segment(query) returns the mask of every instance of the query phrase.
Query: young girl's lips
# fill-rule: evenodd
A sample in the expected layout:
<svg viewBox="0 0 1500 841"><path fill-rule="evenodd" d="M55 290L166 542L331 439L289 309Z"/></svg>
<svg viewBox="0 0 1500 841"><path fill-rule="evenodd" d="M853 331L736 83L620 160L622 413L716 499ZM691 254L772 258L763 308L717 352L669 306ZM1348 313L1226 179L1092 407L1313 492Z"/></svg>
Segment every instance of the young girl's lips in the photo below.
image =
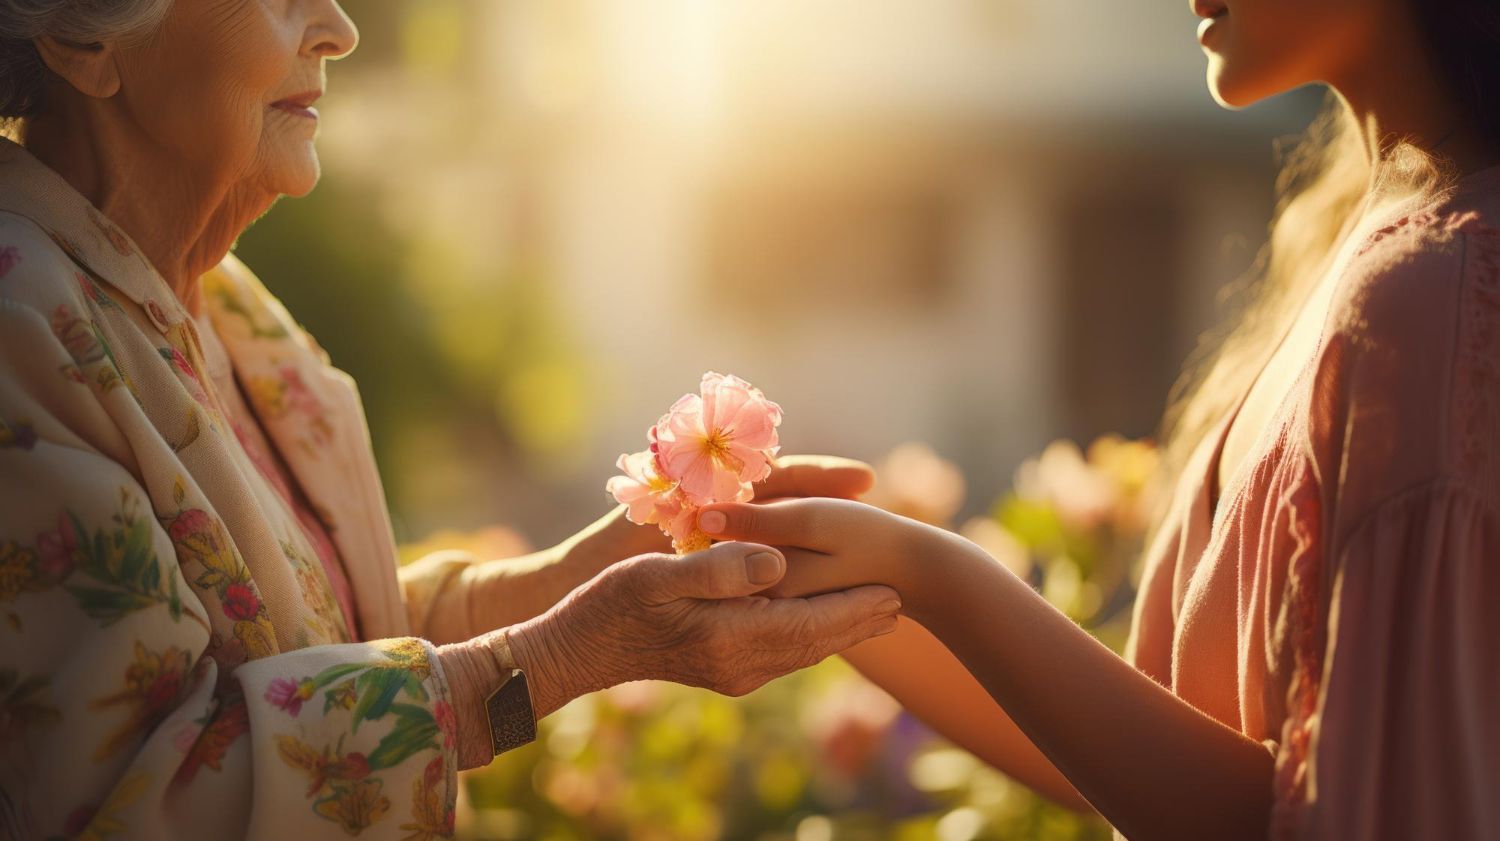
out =
<svg viewBox="0 0 1500 841"><path fill-rule="evenodd" d="M1223 21L1226 16L1222 11L1220 14L1211 17L1207 17L1200 21L1197 32L1198 41L1203 47L1208 47L1216 29Z"/></svg>

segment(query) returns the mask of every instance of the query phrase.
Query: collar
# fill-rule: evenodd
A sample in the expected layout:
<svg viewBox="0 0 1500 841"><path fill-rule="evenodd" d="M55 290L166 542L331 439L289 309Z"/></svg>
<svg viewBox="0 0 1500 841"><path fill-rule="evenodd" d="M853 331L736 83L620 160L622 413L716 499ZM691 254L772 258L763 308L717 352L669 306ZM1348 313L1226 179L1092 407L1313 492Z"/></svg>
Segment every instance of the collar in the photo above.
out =
<svg viewBox="0 0 1500 841"><path fill-rule="evenodd" d="M37 224L78 265L96 281L114 288L141 308L158 330L165 334L176 324L192 318L171 288L132 240L60 175L15 141L0 136L0 209L26 218Z"/></svg>

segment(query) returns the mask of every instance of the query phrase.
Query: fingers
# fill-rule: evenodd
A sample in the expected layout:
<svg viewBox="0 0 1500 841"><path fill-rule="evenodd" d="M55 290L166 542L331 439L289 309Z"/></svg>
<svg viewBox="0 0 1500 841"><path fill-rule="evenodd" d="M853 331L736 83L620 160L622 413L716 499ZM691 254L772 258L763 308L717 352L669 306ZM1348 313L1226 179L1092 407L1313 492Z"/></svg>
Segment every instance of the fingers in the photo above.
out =
<svg viewBox="0 0 1500 841"><path fill-rule="evenodd" d="M767 546L735 542L718 543L706 550L679 557L663 555L646 555L636 559L627 573L641 576L648 602L662 604L679 599L729 599L748 596L775 584L783 576L786 566L785 559L781 553Z"/></svg>
<svg viewBox="0 0 1500 841"><path fill-rule="evenodd" d="M704 613L715 633L717 654L708 662L701 685L731 696L743 695L775 678L812 665L872 637L890 633L897 628L900 605L896 592L888 587L873 585L806 599L747 599L714 603Z"/></svg>
<svg viewBox="0 0 1500 841"><path fill-rule="evenodd" d="M875 480L874 471L868 464L854 460L831 456L805 456L779 456L769 477L755 489L758 498L767 499L790 497L830 497L854 499L870 490Z"/></svg>
<svg viewBox="0 0 1500 841"><path fill-rule="evenodd" d="M889 633L895 629L901 606L900 597L894 589L880 585L867 585L803 599L776 599L767 603L760 619L762 623L762 644L769 649L782 652L784 659L777 664L787 671L809 666L873 636Z"/></svg>
<svg viewBox="0 0 1500 841"><path fill-rule="evenodd" d="M892 588L882 585L865 585L849 589L801 599L780 599L768 603L767 613L787 624L800 617L805 624L806 630L815 640L836 637L869 623L884 624L887 619L894 619L901 609L900 595Z"/></svg>
<svg viewBox="0 0 1500 841"><path fill-rule="evenodd" d="M862 563L854 567L838 556L800 549L784 547L780 549L787 562L785 575L774 585L758 594L772 598L799 598L842 590L861 585L880 583Z"/></svg>
<svg viewBox="0 0 1500 841"><path fill-rule="evenodd" d="M705 507L698 515L698 527L715 539L752 541L772 545L781 545L823 550L833 546L835 535L829 533L836 523L843 506L858 504L826 499L788 499L765 504L727 503Z"/></svg>

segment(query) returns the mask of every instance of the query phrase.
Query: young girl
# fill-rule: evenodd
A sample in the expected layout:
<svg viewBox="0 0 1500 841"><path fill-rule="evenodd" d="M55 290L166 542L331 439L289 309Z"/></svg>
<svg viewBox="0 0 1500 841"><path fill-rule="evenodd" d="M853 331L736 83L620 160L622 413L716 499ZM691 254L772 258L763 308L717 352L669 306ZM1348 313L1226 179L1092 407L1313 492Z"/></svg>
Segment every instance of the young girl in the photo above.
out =
<svg viewBox="0 0 1500 841"><path fill-rule="evenodd" d="M1315 81L1330 87L1330 106L1286 177L1259 295L1167 421L1175 493L1151 544L1126 659L1116 657L975 546L956 536L856 503L832 500L715 506L699 518L710 535L785 546L791 571L781 589L807 593L874 581L900 591L906 617L899 632L852 649L848 659L943 734L1060 802L1096 810L1129 838L1500 839L1500 636L1486 609L1500 602L1500 109L1500 2L1478 0L1195 0L1213 95L1233 108Z"/></svg>

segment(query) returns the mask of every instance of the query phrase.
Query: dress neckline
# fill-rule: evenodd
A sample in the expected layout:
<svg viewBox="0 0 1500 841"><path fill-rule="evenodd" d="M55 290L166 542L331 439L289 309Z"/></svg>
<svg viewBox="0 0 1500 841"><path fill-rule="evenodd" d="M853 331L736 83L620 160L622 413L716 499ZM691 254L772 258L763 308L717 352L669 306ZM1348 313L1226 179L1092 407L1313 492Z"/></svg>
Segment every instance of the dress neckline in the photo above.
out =
<svg viewBox="0 0 1500 841"><path fill-rule="evenodd" d="M1284 328L1269 354L1264 357L1256 374L1212 432L1213 445L1197 494L1203 501L1210 529L1217 526L1224 501L1238 494L1246 467L1244 463L1232 467L1222 487L1219 480L1223 456L1230 432L1253 391L1295 329L1304 309L1322 287L1313 286L1298 306L1297 314ZM1413 214L1442 199L1436 196L1422 200L1404 200L1389 204L1357 222L1346 232L1331 260L1323 269L1322 282L1340 283L1354 252L1369 235L1394 219ZM1326 312L1323 325L1319 327L1311 356L1301 364L1303 369L1321 354L1326 335ZM1281 409L1304 377L1299 373L1276 403L1278 407L1270 419L1273 423L1281 416ZM1466 187L1493 175L1500 175L1500 165L1461 179L1459 187ZM1267 431L1262 428L1249 452L1257 450ZM1370 197L1366 196L1359 213L1371 213ZM1336 271L1337 277L1328 276Z"/></svg>

